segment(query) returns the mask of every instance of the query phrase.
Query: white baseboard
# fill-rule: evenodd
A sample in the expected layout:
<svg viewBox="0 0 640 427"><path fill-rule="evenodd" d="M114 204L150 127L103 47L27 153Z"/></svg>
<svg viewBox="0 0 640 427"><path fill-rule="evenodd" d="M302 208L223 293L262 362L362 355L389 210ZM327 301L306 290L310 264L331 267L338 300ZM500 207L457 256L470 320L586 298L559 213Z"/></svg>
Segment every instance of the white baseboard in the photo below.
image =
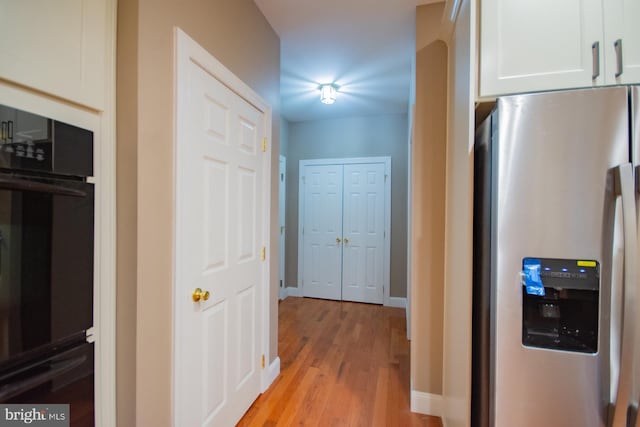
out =
<svg viewBox="0 0 640 427"><path fill-rule="evenodd" d="M270 386L280 374L280 360L277 356L274 361L268 366L265 380L262 387L263 394Z"/></svg>
<svg viewBox="0 0 640 427"><path fill-rule="evenodd" d="M289 286L285 288L285 298L289 296L294 297L300 297L302 296L301 289L298 287Z"/></svg>
<svg viewBox="0 0 640 427"><path fill-rule="evenodd" d="M386 301L385 306L402 308L406 308L406 298L404 297L389 297L388 301Z"/></svg>
<svg viewBox="0 0 640 427"><path fill-rule="evenodd" d="M443 411L443 399L441 395L434 394L411 390L411 411L417 413L439 417L442 417Z"/></svg>
<svg viewBox="0 0 640 427"><path fill-rule="evenodd" d="M302 291L300 287L288 286L280 289L280 299L283 300L290 296L293 297L302 297ZM406 301L407 301L405 297L390 297L384 305L391 307L406 308Z"/></svg>

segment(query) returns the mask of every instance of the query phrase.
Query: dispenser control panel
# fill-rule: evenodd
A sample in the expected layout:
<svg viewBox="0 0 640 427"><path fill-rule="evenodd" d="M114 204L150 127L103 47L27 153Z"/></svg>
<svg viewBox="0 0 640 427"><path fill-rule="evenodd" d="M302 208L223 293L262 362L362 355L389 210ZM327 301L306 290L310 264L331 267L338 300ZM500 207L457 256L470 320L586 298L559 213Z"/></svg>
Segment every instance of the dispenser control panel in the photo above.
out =
<svg viewBox="0 0 640 427"><path fill-rule="evenodd" d="M599 262L595 260L573 259L559 259L528 257L523 259L522 268L522 342L523 346L588 353L596 353L598 342L599 292L600 286L600 269Z"/></svg>

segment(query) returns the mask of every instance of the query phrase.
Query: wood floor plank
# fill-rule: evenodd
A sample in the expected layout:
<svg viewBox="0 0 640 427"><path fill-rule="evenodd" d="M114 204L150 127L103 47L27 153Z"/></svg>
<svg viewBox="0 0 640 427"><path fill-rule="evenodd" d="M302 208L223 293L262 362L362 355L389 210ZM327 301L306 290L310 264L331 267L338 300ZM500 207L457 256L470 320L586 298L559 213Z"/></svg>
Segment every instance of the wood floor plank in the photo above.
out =
<svg viewBox="0 0 640 427"><path fill-rule="evenodd" d="M327 386L330 380L325 373L319 372L316 376L314 381L305 394L304 399L298 409L292 425L319 426L319 421L329 398L329 389Z"/></svg>
<svg viewBox="0 0 640 427"><path fill-rule="evenodd" d="M386 367L382 367L378 369L376 387L376 391L374 403L374 408L373 425L375 427L384 427L386 424L387 402L387 398L389 390L389 372L390 368Z"/></svg>
<svg viewBox="0 0 640 427"><path fill-rule="evenodd" d="M238 425L243 426L364 426L405 426L442 427L440 419L410 412L409 373L410 344L406 339L405 312L401 309L365 304L301 298L288 298L279 304L279 353L281 361L281 373L272 386L254 402Z"/></svg>
<svg viewBox="0 0 640 427"><path fill-rule="evenodd" d="M290 396L288 403L278 418L278 425L287 426L295 425L293 422L296 417L300 412L306 397L309 394L313 394L312 390L313 390L312 386L316 379L319 373L319 369L310 366L306 371L304 377L297 388L295 393Z"/></svg>

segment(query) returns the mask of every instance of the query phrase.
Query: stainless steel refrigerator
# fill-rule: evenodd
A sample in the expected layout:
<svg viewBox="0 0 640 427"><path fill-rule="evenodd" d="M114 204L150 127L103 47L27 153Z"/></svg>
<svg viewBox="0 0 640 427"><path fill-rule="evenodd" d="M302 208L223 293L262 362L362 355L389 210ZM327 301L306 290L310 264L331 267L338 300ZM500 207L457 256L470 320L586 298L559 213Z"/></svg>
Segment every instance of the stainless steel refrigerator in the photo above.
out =
<svg viewBox="0 0 640 427"><path fill-rule="evenodd" d="M633 166L640 163L640 89L636 85L519 95L499 98L492 113L477 130L475 148L473 355L472 366L472 427L617 427L640 426L637 410L640 391L640 311L635 307L640 292L636 269L638 263L637 196Z"/></svg>

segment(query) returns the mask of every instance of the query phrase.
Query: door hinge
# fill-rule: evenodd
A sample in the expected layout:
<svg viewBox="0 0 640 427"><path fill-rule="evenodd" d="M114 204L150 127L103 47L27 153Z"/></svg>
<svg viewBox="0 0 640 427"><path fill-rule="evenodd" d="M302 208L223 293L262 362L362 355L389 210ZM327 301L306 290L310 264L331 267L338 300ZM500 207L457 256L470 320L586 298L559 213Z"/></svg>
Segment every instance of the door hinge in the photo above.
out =
<svg viewBox="0 0 640 427"><path fill-rule="evenodd" d="M305 181L305 176L303 176L301 178L304 185Z"/></svg>
<svg viewBox="0 0 640 427"><path fill-rule="evenodd" d="M264 137L262 141L262 151L265 152L267 151L267 137Z"/></svg>
<svg viewBox="0 0 640 427"><path fill-rule="evenodd" d="M265 367L265 358L264 353L261 357L261 368L264 369Z"/></svg>
<svg viewBox="0 0 640 427"><path fill-rule="evenodd" d="M386 173L385 176L384 180L386 183L388 176Z"/></svg>
<svg viewBox="0 0 640 427"><path fill-rule="evenodd" d="M261 250L261 260L264 261L266 260L266 247L263 246Z"/></svg>

